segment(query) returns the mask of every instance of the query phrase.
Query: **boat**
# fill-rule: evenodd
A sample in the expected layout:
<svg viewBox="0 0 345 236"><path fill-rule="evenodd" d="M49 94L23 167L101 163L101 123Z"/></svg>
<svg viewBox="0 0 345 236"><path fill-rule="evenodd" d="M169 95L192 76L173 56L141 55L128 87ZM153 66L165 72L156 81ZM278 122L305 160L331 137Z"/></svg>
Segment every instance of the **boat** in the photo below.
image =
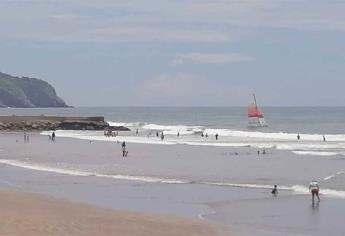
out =
<svg viewBox="0 0 345 236"><path fill-rule="evenodd" d="M255 94L253 94L254 102L248 108L248 116L249 120L248 125L249 128L257 128L268 127L268 125L265 120L263 112L258 108L257 102Z"/></svg>

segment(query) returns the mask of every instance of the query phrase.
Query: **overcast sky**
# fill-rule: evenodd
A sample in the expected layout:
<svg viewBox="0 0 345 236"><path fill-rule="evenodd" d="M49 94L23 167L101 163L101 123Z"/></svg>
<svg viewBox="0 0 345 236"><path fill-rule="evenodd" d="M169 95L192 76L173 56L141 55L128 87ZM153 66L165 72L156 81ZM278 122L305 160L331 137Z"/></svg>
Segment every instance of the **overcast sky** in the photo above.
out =
<svg viewBox="0 0 345 236"><path fill-rule="evenodd" d="M254 91L262 104L268 106L301 106L305 105L328 106L345 106L345 1L341 0L141 0L134 1L94 0L0 0L0 71L14 75L35 77L46 80L54 85L59 95L71 105L80 106L158 106L242 106L251 102L251 95Z"/></svg>

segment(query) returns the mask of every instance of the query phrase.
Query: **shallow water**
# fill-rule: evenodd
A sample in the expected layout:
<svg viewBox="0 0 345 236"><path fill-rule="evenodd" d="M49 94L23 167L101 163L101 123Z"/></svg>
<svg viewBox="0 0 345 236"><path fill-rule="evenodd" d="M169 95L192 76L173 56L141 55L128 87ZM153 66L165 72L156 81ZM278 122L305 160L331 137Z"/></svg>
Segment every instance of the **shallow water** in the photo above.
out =
<svg viewBox="0 0 345 236"><path fill-rule="evenodd" d="M246 235L324 235L329 232L333 235L344 235L345 229L339 221L341 214L345 209L344 199L345 195L345 127L342 118L345 113L344 108L268 108L264 110L270 124L269 129L255 130L247 130L243 108L140 108L79 108L77 109L4 109L9 113L14 112L18 114L105 115L108 121L121 125L129 126L133 131L120 133L118 137L105 138L103 132L87 131L57 131L57 142L53 143L48 140L48 132L37 135L31 135L29 144L23 144L21 134L6 134L2 136L0 165L2 169L0 185L27 191L40 192L115 208L121 208L203 218L237 226ZM312 207L308 190L308 183L314 179L319 181L321 188L321 203L316 207ZM129 153L128 158L120 158L120 143L126 140ZM277 199L271 196L270 187L278 183L279 193ZM157 131L166 134L163 141L154 135ZM301 141L296 141L296 132L301 132ZM208 138L200 137L200 131L209 134ZM214 138L215 132L220 134L219 141ZM322 134L326 134L327 141L323 143ZM137 128L140 134L135 134ZM267 154L262 154L264 148Z"/></svg>

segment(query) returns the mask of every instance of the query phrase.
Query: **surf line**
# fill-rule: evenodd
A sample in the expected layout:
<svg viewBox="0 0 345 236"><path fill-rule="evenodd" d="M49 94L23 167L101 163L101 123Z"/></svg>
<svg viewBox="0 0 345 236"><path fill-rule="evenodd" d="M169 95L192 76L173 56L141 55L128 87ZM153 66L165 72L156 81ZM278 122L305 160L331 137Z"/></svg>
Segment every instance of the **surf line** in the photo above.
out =
<svg viewBox="0 0 345 236"><path fill-rule="evenodd" d="M325 177L323 180L326 181L330 180L336 177L337 176L345 174L345 171L338 171L336 174Z"/></svg>
<svg viewBox="0 0 345 236"><path fill-rule="evenodd" d="M270 189L273 187L269 185L247 184L226 183L222 182L202 182L186 180L153 177L147 176L124 175L118 174L114 175L102 174L99 173L73 169L65 169L46 166L17 160L0 159L0 163L11 166L16 167L32 170L45 172L49 172L66 175L70 175L84 177L96 177L113 179L118 180L123 180L150 183L175 184L196 184L213 186L224 187L242 188L255 189ZM292 186L280 186L279 189L285 191L289 191L293 192L297 194L309 194L309 191L307 187L300 185L294 185ZM345 191L329 189L322 189L321 194L330 197L345 198Z"/></svg>

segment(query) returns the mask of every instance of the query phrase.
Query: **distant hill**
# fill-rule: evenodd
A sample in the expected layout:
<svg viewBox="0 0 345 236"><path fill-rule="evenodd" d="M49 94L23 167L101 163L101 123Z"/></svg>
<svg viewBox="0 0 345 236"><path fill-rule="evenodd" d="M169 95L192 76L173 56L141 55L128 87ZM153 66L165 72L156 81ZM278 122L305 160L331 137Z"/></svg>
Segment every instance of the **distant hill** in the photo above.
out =
<svg viewBox="0 0 345 236"><path fill-rule="evenodd" d="M33 78L21 77L17 77L6 74L0 72L0 107L16 107L20 108L51 107L67 107L67 104L60 98L57 95L54 88L48 83L42 80Z"/></svg>

